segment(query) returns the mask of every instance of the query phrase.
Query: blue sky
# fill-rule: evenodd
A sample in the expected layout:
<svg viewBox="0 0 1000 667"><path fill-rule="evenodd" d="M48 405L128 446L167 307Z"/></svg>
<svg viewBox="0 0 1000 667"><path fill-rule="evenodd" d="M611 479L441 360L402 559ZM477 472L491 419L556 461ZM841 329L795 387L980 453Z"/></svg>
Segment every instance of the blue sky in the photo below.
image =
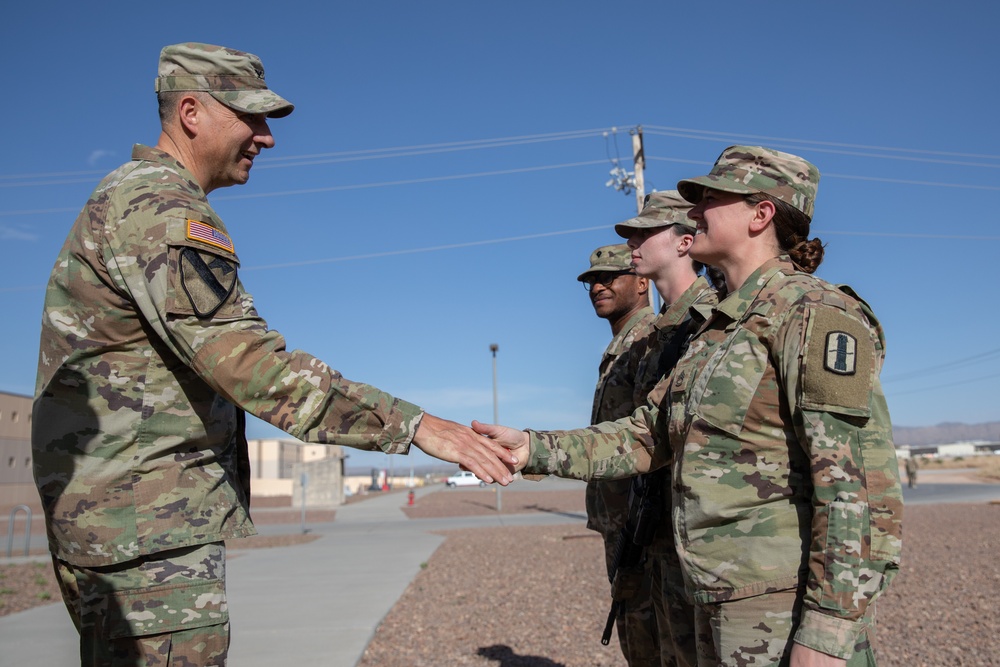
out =
<svg viewBox="0 0 1000 667"><path fill-rule="evenodd" d="M262 56L270 86L297 105L292 116L271 122L277 145L256 161L249 185L216 191L210 198L234 237L244 282L262 315L296 347L313 353L353 380L368 382L455 421L492 420L491 342L497 344L500 421L519 427L570 428L587 424L599 356L611 335L575 279L595 247L618 241L611 226L635 213L635 198L605 186L615 159L631 170L630 128L644 127L647 190L673 188L678 179L706 173L721 150L733 143L761 144L803 155L823 172L812 232L829 244L820 276L852 285L872 306L888 332L888 355L882 376L894 423L909 426L997 420L1000 355L995 267L1000 243L1000 143L995 28L1000 21L996 3L976 2L713 3L471 2L262 3L254 0L237 4L207 3L168 15L155 3L17 3L5 11L0 44L8 102L0 111L5 133L0 191L0 304L8 325L0 357L0 391L33 393L41 303L48 274L72 220L101 176L129 158L132 143L155 144L158 134L153 86L159 49L173 42L200 41L233 46ZM276 436L276 430L254 420L250 437ZM351 464L381 464L381 456L354 454Z"/></svg>

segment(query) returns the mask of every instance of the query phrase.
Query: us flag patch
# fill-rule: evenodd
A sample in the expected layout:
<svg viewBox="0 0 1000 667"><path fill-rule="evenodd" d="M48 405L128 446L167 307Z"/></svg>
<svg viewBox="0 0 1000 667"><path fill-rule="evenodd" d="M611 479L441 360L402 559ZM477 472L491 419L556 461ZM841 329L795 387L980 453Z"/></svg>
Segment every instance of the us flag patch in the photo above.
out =
<svg viewBox="0 0 1000 667"><path fill-rule="evenodd" d="M857 362L857 339L848 333L840 331L832 331L827 334L824 365L827 370L840 375L852 375L856 372Z"/></svg>
<svg viewBox="0 0 1000 667"><path fill-rule="evenodd" d="M197 241L223 249L231 253L235 253L233 243L229 236L208 224L198 221L187 219L187 238L191 240Z"/></svg>

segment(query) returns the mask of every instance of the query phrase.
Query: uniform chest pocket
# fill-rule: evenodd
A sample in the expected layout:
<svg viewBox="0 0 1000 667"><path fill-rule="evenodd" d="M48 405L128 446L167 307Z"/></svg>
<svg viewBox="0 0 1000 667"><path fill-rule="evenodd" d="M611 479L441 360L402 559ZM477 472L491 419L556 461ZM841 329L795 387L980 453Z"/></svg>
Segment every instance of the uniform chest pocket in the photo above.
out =
<svg viewBox="0 0 1000 667"><path fill-rule="evenodd" d="M696 418L725 433L736 436L741 432L752 400L757 393L768 364L768 351L758 337L745 329L740 328L710 355L702 370L692 380L687 407L687 411Z"/></svg>

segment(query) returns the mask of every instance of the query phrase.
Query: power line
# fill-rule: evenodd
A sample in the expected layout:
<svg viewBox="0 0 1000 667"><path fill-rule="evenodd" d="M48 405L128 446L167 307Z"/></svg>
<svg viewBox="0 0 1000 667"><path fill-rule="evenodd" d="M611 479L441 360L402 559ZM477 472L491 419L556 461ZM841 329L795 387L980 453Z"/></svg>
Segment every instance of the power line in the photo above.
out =
<svg viewBox="0 0 1000 667"><path fill-rule="evenodd" d="M1000 355L1000 348L995 348L972 356L926 368L922 370L895 376L882 380L883 384L909 379L913 377L922 377L952 370L972 364L977 364L987 359Z"/></svg>
<svg viewBox="0 0 1000 667"><path fill-rule="evenodd" d="M365 189L401 185L449 181L520 173L605 164L605 159L579 162L501 170L402 180L293 190L264 193L257 193L212 197L215 201L262 198ZM61 213L78 213L81 207L72 208L55 208L27 210L0 211L0 217Z"/></svg>
<svg viewBox="0 0 1000 667"><path fill-rule="evenodd" d="M936 384L932 386L902 391L893 391L886 395L892 397L928 391L936 391L946 387L959 386L994 378L1000 377L1000 372L994 374L967 379L945 384Z"/></svg>
<svg viewBox="0 0 1000 667"><path fill-rule="evenodd" d="M965 189L971 189L991 191L1000 191L1000 186L978 185L955 183L924 181L890 178L853 175L849 174L823 173L822 178L828 178L890 183L906 185L913 185ZM700 161L666 157L652 156L647 155L647 160L673 162L711 166L713 162Z"/></svg>
<svg viewBox="0 0 1000 667"><path fill-rule="evenodd" d="M361 260L438 251L489 245L595 231L607 230L611 229L611 225L596 226L518 236L425 247L356 255L342 256L247 267L241 267L240 271L258 271ZM0 287L0 293L45 290L45 285L38 286Z"/></svg>
<svg viewBox="0 0 1000 667"><path fill-rule="evenodd" d="M328 192L353 190L380 187L439 182L502 175L533 172L599 164L604 164L605 160L594 160L570 163L472 173L455 175L379 182L375 183L335 186L264 193L254 193L248 194L216 197L215 201L228 200L249 199Z"/></svg>
<svg viewBox="0 0 1000 667"><path fill-rule="evenodd" d="M487 139L446 142L275 157L261 157L257 165L258 169L295 167L376 159L383 159L472 150L604 136L607 144L607 137L617 134L618 126L611 127L513 136ZM1000 161L1000 156L981 154L902 148L752 135L652 125L643 127L647 134L695 139L708 141L761 140L799 146L810 146L809 150L873 158L907 160L951 165L998 168L1000 164L973 163L916 156L959 157ZM0 175L0 181L17 181L21 182L0 183L0 187L18 187L75 184L90 182L88 177L105 174L101 170ZM904 155L884 155L861 152L857 150L908 154ZM670 158L653 158L700 164L704 161L687 161Z"/></svg>
<svg viewBox="0 0 1000 667"><path fill-rule="evenodd" d="M593 160L569 163L442 176L327 187L224 196L212 198L217 201L277 197L363 189L448 181L504 175L603 164L606 160ZM899 184L996 191L1000 190L1000 186L978 186L962 184L915 181L835 174L826 174L827 177ZM0 217L8 217L47 214L78 213L81 207L33 209L7 211L0 211ZM645 159L700 165L711 164L703 161L651 156L647 155ZM916 237L976 240L997 240L996 237L984 237L912 235ZM886 234L888 236L907 236Z"/></svg>
<svg viewBox="0 0 1000 667"><path fill-rule="evenodd" d="M386 257L472 247L566 235L594 231L606 231L610 229L609 225L598 226L502 238L426 247L411 249L319 259L259 266L241 270L266 270L282 268L298 267L311 265L380 258Z"/></svg>
<svg viewBox="0 0 1000 667"><path fill-rule="evenodd" d="M293 167L404 157L531 144L593 137L605 134L607 130L593 129L478 140L470 140L419 145L286 156L262 157L254 163L257 169L267 169ZM0 180L39 179L84 176L104 176L107 172L102 171L83 171L79 172L60 172L48 174L0 175ZM91 178L66 180L0 183L0 187L10 187L73 184L91 182Z"/></svg>
<svg viewBox="0 0 1000 667"><path fill-rule="evenodd" d="M722 132L669 127L653 125L643 125L644 129L649 133L667 136L676 136L671 132L714 135L713 140L719 140L723 137L760 140L776 142L787 142L805 145L814 145L869 150L890 151L954 157L1000 160L1000 155L939 151L924 149L901 148L871 145L776 137L728 133ZM691 136L683 138L705 138L703 137Z"/></svg>

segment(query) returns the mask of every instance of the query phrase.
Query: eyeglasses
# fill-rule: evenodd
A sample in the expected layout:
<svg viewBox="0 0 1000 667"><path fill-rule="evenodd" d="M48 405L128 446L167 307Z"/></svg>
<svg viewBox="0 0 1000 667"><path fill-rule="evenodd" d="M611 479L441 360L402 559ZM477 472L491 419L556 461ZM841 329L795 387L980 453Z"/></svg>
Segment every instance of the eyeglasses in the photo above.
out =
<svg viewBox="0 0 1000 667"><path fill-rule="evenodd" d="M609 272L600 272L591 274L584 279L582 283L586 291L590 292L595 284L599 284L604 287L608 287L616 279L621 276L628 275L636 275L634 271L628 270L629 271Z"/></svg>

